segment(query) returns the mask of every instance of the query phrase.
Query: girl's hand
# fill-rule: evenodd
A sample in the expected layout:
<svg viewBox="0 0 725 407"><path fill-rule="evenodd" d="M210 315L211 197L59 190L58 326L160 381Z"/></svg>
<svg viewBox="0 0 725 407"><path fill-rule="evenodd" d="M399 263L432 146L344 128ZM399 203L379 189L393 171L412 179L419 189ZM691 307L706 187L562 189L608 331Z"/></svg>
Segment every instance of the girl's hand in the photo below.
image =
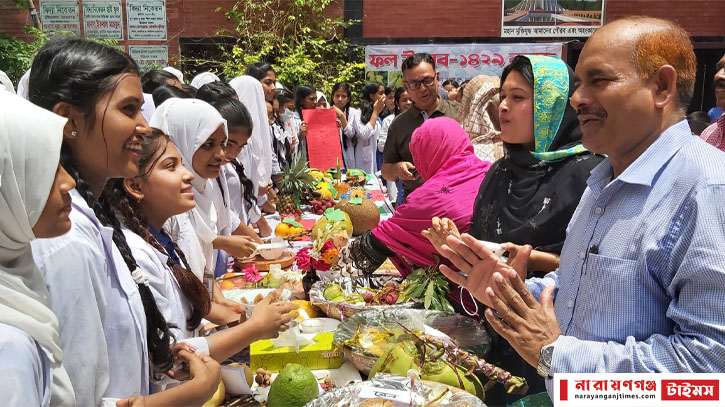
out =
<svg viewBox="0 0 725 407"><path fill-rule="evenodd" d="M234 314L245 315L246 311L244 307L240 303L224 298L216 299L215 297L214 302L232 311ZM237 319L239 318L234 318Z"/></svg>
<svg viewBox="0 0 725 407"><path fill-rule="evenodd" d="M277 295L273 292L256 305L250 318L246 323L254 324L258 339L270 339L278 337L280 331L284 331L288 328L287 324L296 317L289 312L298 308L297 304L284 302L273 302L277 299Z"/></svg>
<svg viewBox="0 0 725 407"><path fill-rule="evenodd" d="M507 262L508 265L512 265L522 247L522 246L509 242L505 242L507 243L502 243L501 245L503 249L509 252L509 254ZM530 262L533 255L533 250L530 256Z"/></svg>
<svg viewBox="0 0 725 407"><path fill-rule="evenodd" d="M130 398L118 400L116 403L116 407L145 407L146 405L144 396L136 396Z"/></svg>
<svg viewBox="0 0 725 407"><path fill-rule="evenodd" d="M298 134L300 138L305 138L308 131L308 124L304 121L302 121L299 130L299 134Z"/></svg>
<svg viewBox="0 0 725 407"><path fill-rule="evenodd" d="M184 351L178 352L178 358L183 360L188 364L191 378L190 381L198 386L200 397L207 400L213 396L219 386L221 367L219 363L207 354L198 355Z"/></svg>
<svg viewBox="0 0 725 407"><path fill-rule="evenodd" d="M256 249L256 243L250 238L246 236L236 235L227 236L227 244L224 250L231 255L237 258L244 258L248 257L252 255Z"/></svg>
<svg viewBox="0 0 725 407"><path fill-rule="evenodd" d="M336 115L338 119L345 116L344 112L336 106L332 105L334 106L331 108L335 109Z"/></svg>
<svg viewBox="0 0 725 407"><path fill-rule="evenodd" d="M269 237L272 233L272 229L264 217L261 217L259 221L257 222L257 226L259 230L259 236L262 237Z"/></svg>
<svg viewBox="0 0 725 407"><path fill-rule="evenodd" d="M373 109L373 114L377 114L379 115L381 113L385 106L385 100L386 98L384 95L374 102Z"/></svg>
<svg viewBox="0 0 725 407"><path fill-rule="evenodd" d="M447 236L451 235L460 238L460 234L454 222L447 218L441 219L435 216L432 220L432 226L426 230L422 230L422 235L428 239L438 252L438 253L442 255L441 248L446 242Z"/></svg>

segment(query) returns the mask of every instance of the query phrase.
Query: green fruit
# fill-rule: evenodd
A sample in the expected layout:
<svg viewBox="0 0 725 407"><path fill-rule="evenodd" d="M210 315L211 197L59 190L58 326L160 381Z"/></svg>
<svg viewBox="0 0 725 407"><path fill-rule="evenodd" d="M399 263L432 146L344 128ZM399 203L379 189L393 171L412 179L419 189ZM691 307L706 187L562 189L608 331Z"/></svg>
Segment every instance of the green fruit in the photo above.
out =
<svg viewBox="0 0 725 407"><path fill-rule="evenodd" d="M270 276L268 279L268 287L274 289L278 288L282 283L281 281L275 278Z"/></svg>
<svg viewBox="0 0 725 407"><path fill-rule="evenodd" d="M297 364L292 364L282 369L270 388L267 401L267 407L301 407L317 397L319 393L319 387L316 379L309 369Z"/></svg>
<svg viewBox="0 0 725 407"><path fill-rule="evenodd" d="M349 304L353 304L361 302L364 302L364 299L362 295L357 293L353 293L345 297L344 301Z"/></svg>
<svg viewBox="0 0 725 407"><path fill-rule="evenodd" d="M369 379L373 377L378 372L391 374L406 377L409 369L414 369L419 370L417 362L419 355L418 351L415 345L412 341L404 341L397 344L378 359L373 366L369 374Z"/></svg>
<svg viewBox="0 0 725 407"><path fill-rule="evenodd" d="M345 301L345 297L342 295L341 295L327 301L336 302L343 302Z"/></svg>
<svg viewBox="0 0 725 407"><path fill-rule="evenodd" d="M325 229L325 225L330 221L323 215L315 224L312 229L311 234L311 238L313 241L317 239L318 234ZM341 211L341 212L345 219L342 221L344 228L348 235L348 237L352 237L353 233L353 225L349 215L346 213Z"/></svg>
<svg viewBox="0 0 725 407"><path fill-rule="evenodd" d="M330 301L337 297L341 297L342 296L344 300L344 293L340 285L338 284L331 284L326 287L323 294L325 300Z"/></svg>
<svg viewBox="0 0 725 407"><path fill-rule="evenodd" d="M480 398L485 394L481 383L475 375L465 376L466 371L460 367L456 367L457 374L449 364L437 359L436 361L427 361L424 365L422 369L421 379L440 383L452 386L452 387L461 388L458 376L463 383L463 390Z"/></svg>

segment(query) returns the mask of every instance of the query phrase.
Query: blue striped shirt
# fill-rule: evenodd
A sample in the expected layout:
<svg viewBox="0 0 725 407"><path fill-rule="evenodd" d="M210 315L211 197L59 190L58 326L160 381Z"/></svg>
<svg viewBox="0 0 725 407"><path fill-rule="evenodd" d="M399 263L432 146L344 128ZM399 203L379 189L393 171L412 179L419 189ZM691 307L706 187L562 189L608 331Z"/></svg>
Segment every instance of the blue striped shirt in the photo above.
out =
<svg viewBox="0 0 725 407"><path fill-rule="evenodd" d="M544 286L556 285L555 312L563 334L555 342L551 373L622 372L725 372L725 195L725 154L692 135L686 121L681 121L668 129L616 179L612 180L613 173L609 158L593 169L580 203L569 225L560 260L560 268L541 279L530 279L526 284L538 299Z"/></svg>

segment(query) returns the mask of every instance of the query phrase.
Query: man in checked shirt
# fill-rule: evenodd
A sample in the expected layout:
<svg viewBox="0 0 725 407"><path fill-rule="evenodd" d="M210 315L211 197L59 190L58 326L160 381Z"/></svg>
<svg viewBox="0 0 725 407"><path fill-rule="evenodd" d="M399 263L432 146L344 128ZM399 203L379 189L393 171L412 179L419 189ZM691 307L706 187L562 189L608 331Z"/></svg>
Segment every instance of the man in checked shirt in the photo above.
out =
<svg viewBox="0 0 725 407"><path fill-rule="evenodd" d="M558 269L543 278L524 281L530 246L515 253L510 267L469 236L449 236L441 250L467 277L441 265L441 271L452 281L466 288L489 308L485 318L541 375L549 378L556 373L635 372L725 372L725 249L725 154L691 134L684 115L693 93L696 69L695 56L687 33L671 21L632 16L605 25L586 42L576 67L577 89L569 101L579 114L584 147L609 157L591 171L588 186L569 225Z"/></svg>

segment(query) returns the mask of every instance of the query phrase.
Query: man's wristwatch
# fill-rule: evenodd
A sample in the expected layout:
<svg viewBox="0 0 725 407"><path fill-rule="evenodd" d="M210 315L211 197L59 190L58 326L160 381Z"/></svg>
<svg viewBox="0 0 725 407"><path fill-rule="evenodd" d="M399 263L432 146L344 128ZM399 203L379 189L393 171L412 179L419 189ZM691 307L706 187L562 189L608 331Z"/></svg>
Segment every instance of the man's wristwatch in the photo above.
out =
<svg viewBox="0 0 725 407"><path fill-rule="evenodd" d="M541 376L546 378L550 376L550 371L554 349L554 343L543 347L540 352L540 356L537 369L537 373Z"/></svg>

